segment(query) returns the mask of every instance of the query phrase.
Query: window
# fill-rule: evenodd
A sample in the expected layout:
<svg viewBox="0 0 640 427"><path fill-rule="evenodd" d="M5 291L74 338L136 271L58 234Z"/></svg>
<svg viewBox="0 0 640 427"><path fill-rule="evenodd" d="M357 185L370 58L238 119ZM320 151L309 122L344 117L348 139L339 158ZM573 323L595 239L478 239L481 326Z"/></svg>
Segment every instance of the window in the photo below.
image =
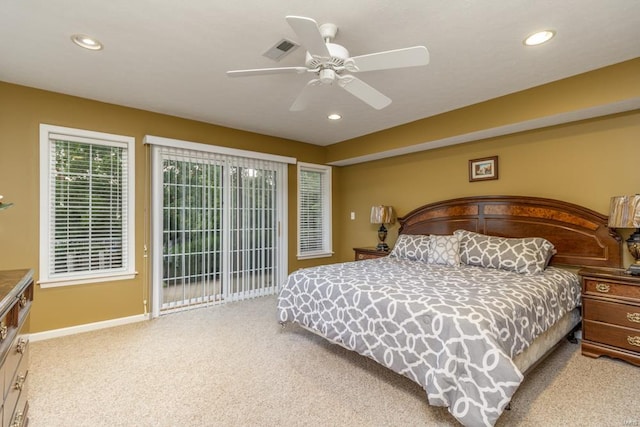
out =
<svg viewBox="0 0 640 427"><path fill-rule="evenodd" d="M40 283L42 287L67 285L132 278L135 273L134 262L134 138L129 137L41 124L40 129Z"/></svg>
<svg viewBox="0 0 640 427"><path fill-rule="evenodd" d="M331 167L304 163L298 163L298 259L325 257L332 256L331 197Z"/></svg>

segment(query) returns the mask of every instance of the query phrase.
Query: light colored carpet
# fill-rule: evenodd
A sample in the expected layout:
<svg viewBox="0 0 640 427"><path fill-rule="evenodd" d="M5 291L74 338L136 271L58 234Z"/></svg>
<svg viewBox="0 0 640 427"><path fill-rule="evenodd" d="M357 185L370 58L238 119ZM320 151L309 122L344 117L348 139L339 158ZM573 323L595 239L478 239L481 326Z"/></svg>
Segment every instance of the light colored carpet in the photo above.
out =
<svg viewBox="0 0 640 427"><path fill-rule="evenodd" d="M283 329L276 322L275 297L262 297L254 300L172 314L152 321L32 343L29 379L30 427L107 426L453 426L458 425L445 409L429 406L421 387L365 358L330 343L292 324ZM500 426L640 426L640 368L606 358L592 359L580 355L579 346L566 342L527 377L512 401L513 410L505 412L498 422Z"/></svg>

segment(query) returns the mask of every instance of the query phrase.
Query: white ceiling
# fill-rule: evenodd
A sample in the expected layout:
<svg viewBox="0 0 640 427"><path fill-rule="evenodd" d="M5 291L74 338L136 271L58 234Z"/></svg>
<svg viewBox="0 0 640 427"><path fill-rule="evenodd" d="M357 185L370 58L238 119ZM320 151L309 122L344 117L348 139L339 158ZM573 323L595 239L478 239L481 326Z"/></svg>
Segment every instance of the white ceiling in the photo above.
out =
<svg viewBox="0 0 640 427"><path fill-rule="evenodd" d="M8 82L319 145L328 145L630 59L640 57L640 0L339 0L224 0L0 0L0 80ZM357 76L392 99L392 104L383 110L373 109L335 85L323 87L312 106L301 112L290 112L288 108L313 74L275 75L234 78L226 77L226 70L304 65L304 49L300 47L277 63L261 55L282 37L298 41L285 19L286 14L311 17L320 24L330 22L339 27L335 42L346 47L352 56L424 44L431 54L429 66L361 73ZM521 41L531 32L549 28L557 31L557 36L547 45L526 48ZM75 46L69 39L75 32L97 37L105 46L102 51L88 51ZM326 114L337 111L344 116L340 122L328 122Z"/></svg>

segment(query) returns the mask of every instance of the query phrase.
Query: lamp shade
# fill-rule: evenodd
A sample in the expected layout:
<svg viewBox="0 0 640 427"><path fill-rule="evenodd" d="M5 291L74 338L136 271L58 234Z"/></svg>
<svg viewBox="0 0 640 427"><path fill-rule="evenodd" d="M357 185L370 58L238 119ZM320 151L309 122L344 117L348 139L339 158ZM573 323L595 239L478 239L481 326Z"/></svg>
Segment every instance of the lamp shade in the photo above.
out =
<svg viewBox="0 0 640 427"><path fill-rule="evenodd" d="M609 219L608 226L612 228L640 228L640 195L634 195L630 196L617 196L611 198Z"/></svg>
<svg viewBox="0 0 640 427"><path fill-rule="evenodd" d="M371 211L370 222L376 224L392 224L395 220L392 206L386 206L380 205L378 206L372 206Z"/></svg>

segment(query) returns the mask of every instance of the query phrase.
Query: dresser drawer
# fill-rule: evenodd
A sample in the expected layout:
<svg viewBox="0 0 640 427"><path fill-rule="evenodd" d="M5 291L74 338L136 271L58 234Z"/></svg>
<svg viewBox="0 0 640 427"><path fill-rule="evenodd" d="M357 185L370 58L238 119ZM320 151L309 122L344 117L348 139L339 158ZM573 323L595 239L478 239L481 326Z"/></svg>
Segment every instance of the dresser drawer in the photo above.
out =
<svg viewBox="0 0 640 427"><path fill-rule="evenodd" d="M628 328L620 326L616 326L588 320L583 320L583 338L586 340L605 344L635 352L640 351L640 329Z"/></svg>
<svg viewBox="0 0 640 427"><path fill-rule="evenodd" d="M28 415L28 409L29 407L27 399L28 395L27 389L28 377L23 390L21 393L13 415L11 419L11 424L7 427L28 427L29 422Z"/></svg>
<svg viewBox="0 0 640 427"><path fill-rule="evenodd" d="M20 333L12 343L7 355L4 365L4 393L5 397L9 393L12 386L11 380L15 375L16 369L23 359L23 357L27 353L29 344L28 335Z"/></svg>
<svg viewBox="0 0 640 427"><path fill-rule="evenodd" d="M354 248L355 256L355 260L358 261L362 260L379 258L387 256L390 252L382 251L378 251L374 248Z"/></svg>
<svg viewBox="0 0 640 427"><path fill-rule="evenodd" d="M589 298L584 298L583 303L583 319L588 320L596 321L623 326L630 328L636 328L640 329L640 306L633 305L600 300Z"/></svg>
<svg viewBox="0 0 640 427"><path fill-rule="evenodd" d="M357 260L361 260L378 258L380 257L379 255L368 253L358 253L357 256Z"/></svg>
<svg viewBox="0 0 640 427"><path fill-rule="evenodd" d="M4 426L12 426L15 421L24 421L23 416L15 417L24 411L24 401L28 393L27 389L28 385L28 348L26 348L24 357L22 359L9 383L9 387L8 392L5 398L3 420ZM21 407L19 403L21 396L23 397ZM24 424L19 423L15 423L16 426Z"/></svg>
<svg viewBox="0 0 640 427"><path fill-rule="evenodd" d="M640 300L640 286L638 286L631 284L618 283L613 281L585 278L583 282L583 293L589 295L593 295L616 298L625 298L629 299Z"/></svg>
<svg viewBox="0 0 640 427"><path fill-rule="evenodd" d="M26 288L23 292L19 294L17 298L19 303L14 306L18 311L18 318L24 317L29 311L31 302L33 298L33 286L32 284Z"/></svg>

